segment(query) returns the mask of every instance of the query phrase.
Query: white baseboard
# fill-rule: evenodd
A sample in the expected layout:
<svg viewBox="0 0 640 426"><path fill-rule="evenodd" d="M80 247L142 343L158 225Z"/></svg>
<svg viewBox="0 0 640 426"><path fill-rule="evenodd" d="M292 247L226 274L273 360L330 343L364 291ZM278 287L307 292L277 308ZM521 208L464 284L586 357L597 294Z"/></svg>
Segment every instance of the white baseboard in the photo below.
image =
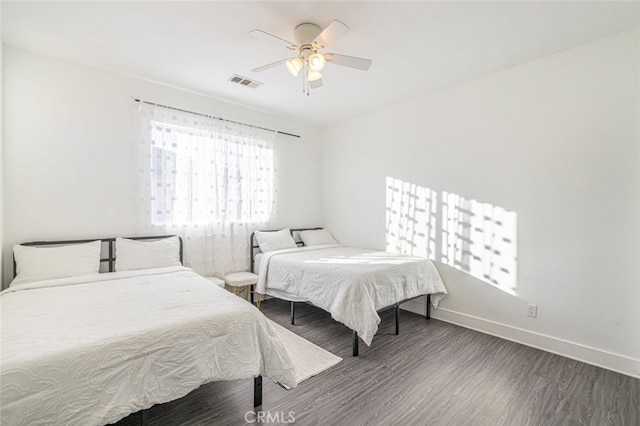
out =
<svg viewBox="0 0 640 426"><path fill-rule="evenodd" d="M431 309L431 317L440 320L525 345L566 357L637 378L640 378L640 360L632 358L576 343L496 322L442 308ZM425 307L424 300L413 300L403 304L401 308L421 315L425 315Z"/></svg>

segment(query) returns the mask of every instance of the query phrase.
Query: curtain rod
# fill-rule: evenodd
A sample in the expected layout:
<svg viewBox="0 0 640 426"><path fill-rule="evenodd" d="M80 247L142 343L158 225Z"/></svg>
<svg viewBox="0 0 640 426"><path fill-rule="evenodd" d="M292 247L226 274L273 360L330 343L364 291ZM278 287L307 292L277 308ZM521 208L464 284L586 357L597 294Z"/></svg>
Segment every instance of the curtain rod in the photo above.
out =
<svg viewBox="0 0 640 426"><path fill-rule="evenodd" d="M218 119L232 123L251 127L263 130L271 131L276 133L298 138L300 138L300 135L290 133L258 126L249 124L226 119L202 113L186 110L170 106L155 103L148 101L133 98L134 101L150 105L157 106L177 111L184 112L192 114L209 118Z"/></svg>

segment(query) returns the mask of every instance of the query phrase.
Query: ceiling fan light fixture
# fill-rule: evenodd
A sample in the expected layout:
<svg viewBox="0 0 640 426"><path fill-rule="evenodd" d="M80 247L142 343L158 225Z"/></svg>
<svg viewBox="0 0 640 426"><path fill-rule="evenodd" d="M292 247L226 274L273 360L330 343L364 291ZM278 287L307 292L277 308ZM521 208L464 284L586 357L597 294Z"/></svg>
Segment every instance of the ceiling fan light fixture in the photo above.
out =
<svg viewBox="0 0 640 426"><path fill-rule="evenodd" d="M288 59L285 63L288 70L294 77L297 77L299 73L303 66L303 63L301 58L299 57L295 57L297 58L292 58Z"/></svg>
<svg viewBox="0 0 640 426"><path fill-rule="evenodd" d="M326 63L326 61L324 55L319 53L312 53L308 58L308 63L309 69L316 72L320 72L324 67Z"/></svg>
<svg viewBox="0 0 640 426"><path fill-rule="evenodd" d="M309 82L318 80L322 78L322 76L320 72L314 71L310 69L308 71L308 80Z"/></svg>

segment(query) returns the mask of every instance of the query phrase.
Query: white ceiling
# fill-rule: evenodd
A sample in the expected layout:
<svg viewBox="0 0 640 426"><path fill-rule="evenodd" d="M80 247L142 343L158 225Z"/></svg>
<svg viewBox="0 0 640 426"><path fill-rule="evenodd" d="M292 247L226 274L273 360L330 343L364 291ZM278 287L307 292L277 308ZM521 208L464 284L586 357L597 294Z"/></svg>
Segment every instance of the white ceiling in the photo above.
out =
<svg viewBox="0 0 640 426"><path fill-rule="evenodd" d="M2 38L4 43L68 60L181 87L220 99L290 117L319 126L327 126L368 111L466 80L472 79L619 32L640 26L640 2L365 2L359 1L337 2L165 2L16 2L2 1ZM311 22L323 27L338 18L352 28L325 51L373 59L372 68L366 72L330 64L323 71L324 87L312 91L309 97L302 94L302 83L288 74L284 66L259 73L250 72L253 68L292 55L283 47L250 37L248 31L257 28L293 41L293 29L298 23ZM228 78L236 73L265 83L259 89L251 89L227 82Z"/></svg>

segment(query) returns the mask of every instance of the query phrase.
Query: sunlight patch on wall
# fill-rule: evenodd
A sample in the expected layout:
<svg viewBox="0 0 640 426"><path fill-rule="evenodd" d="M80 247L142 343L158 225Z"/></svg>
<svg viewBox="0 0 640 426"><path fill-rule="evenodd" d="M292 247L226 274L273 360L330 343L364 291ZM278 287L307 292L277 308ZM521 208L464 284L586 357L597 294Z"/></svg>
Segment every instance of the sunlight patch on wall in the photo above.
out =
<svg viewBox="0 0 640 426"><path fill-rule="evenodd" d="M386 177L386 250L390 252L425 257L439 261L484 281L492 284L507 292L514 294L517 283L517 213L488 203L465 198L457 194L443 191L440 195L431 189L397 179Z"/></svg>
<svg viewBox="0 0 640 426"><path fill-rule="evenodd" d="M445 263L478 278L496 285L507 291L515 289L516 285L517 259L517 214L506 210L500 207L470 199L465 198L453 193L442 192L442 239L441 262Z"/></svg>
<svg viewBox="0 0 640 426"><path fill-rule="evenodd" d="M386 202L386 224L387 232L386 251L430 258L434 257L436 253L436 230L435 225L437 221L437 193L424 187L388 177L387 181Z"/></svg>

